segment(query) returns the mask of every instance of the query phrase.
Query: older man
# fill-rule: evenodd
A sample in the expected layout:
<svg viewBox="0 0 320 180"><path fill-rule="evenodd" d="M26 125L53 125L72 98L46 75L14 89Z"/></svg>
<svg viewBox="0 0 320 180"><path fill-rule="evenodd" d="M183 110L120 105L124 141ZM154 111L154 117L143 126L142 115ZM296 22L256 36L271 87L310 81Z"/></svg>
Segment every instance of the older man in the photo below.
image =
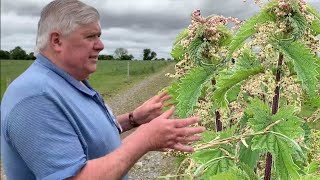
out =
<svg viewBox="0 0 320 180"><path fill-rule="evenodd" d="M173 107L167 111L163 112L164 102L171 98L165 92L152 98L130 113L119 116L115 118L111 111L105 104L102 98L90 85L86 79L96 70L98 54L105 47L100 39L101 32L99 13L94 8L76 0L55 0L48 4L43 10L39 21L36 48L39 53L35 62L9 86L3 98L1 108L1 122L2 134L1 138L2 158L8 179L126 179L126 173L140 157L149 151L169 148L184 151L192 151L192 147L187 144L200 139L196 134L204 131L204 127L188 127L196 122L200 119L195 118L177 119L169 119L174 111ZM138 126L138 128L121 142L119 133Z"/></svg>

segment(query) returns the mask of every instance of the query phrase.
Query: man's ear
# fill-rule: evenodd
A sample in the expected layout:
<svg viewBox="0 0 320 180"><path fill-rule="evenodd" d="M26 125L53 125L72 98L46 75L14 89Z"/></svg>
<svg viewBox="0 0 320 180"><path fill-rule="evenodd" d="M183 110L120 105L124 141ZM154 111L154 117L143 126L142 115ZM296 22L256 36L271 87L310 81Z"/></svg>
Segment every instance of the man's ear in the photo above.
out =
<svg viewBox="0 0 320 180"><path fill-rule="evenodd" d="M53 50L57 52L61 52L62 48L62 35L58 32L53 32L50 34L49 43L50 45Z"/></svg>

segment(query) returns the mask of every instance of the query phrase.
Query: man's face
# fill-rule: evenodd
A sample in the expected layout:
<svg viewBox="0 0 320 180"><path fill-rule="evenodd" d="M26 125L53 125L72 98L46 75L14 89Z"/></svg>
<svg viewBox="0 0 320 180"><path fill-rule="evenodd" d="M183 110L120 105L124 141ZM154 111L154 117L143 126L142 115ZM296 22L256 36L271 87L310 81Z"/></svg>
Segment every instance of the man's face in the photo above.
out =
<svg viewBox="0 0 320 180"><path fill-rule="evenodd" d="M71 32L68 36L62 38L62 43L63 47L62 54L62 62L64 70L66 71L78 80L83 80L89 77L90 74L96 71L96 67L98 59L98 55L101 50L103 50L104 46L100 39L101 32L101 28L99 22L97 22L77 27L75 31Z"/></svg>

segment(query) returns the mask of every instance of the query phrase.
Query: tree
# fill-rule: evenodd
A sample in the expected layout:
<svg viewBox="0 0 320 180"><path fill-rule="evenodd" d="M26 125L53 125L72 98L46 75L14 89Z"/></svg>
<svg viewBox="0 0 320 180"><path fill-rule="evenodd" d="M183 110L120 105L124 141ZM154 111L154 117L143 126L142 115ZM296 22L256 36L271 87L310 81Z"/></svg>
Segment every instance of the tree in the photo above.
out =
<svg viewBox="0 0 320 180"><path fill-rule="evenodd" d="M117 48L114 53L114 58L118 60L121 60L122 58L127 56L128 54L128 50L124 48Z"/></svg>
<svg viewBox="0 0 320 180"><path fill-rule="evenodd" d="M37 58L34 56L34 52L30 52L28 56L28 60L35 60Z"/></svg>
<svg viewBox="0 0 320 180"><path fill-rule="evenodd" d="M143 60L154 60L152 59L156 58L157 54L153 51L150 50L152 49L144 49L143 52Z"/></svg>
<svg viewBox="0 0 320 180"><path fill-rule="evenodd" d="M112 60L115 58L111 55L99 55L98 59L101 60Z"/></svg>
<svg viewBox="0 0 320 180"><path fill-rule="evenodd" d="M2 60L6 59L10 59L10 53L8 51L0 50L0 59Z"/></svg>
<svg viewBox="0 0 320 180"><path fill-rule="evenodd" d="M19 46L15 47L12 51L11 49L10 54L11 59L18 60L24 60L28 59L28 56L24 50Z"/></svg>

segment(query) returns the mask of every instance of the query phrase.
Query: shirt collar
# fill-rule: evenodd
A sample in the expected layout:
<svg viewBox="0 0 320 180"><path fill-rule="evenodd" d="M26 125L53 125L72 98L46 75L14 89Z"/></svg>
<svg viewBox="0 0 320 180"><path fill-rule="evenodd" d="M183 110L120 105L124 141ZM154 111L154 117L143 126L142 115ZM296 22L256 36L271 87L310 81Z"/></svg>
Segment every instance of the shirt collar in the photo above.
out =
<svg viewBox="0 0 320 180"><path fill-rule="evenodd" d="M77 80L73 77L57 66L53 63L46 57L43 55L39 53L37 56L36 63L38 63L44 66L50 70L57 74L67 81L68 83L72 85L77 89L82 92L90 96L94 96L97 92L94 90L93 89L87 80L83 80L82 82L87 86L84 86L81 82Z"/></svg>

